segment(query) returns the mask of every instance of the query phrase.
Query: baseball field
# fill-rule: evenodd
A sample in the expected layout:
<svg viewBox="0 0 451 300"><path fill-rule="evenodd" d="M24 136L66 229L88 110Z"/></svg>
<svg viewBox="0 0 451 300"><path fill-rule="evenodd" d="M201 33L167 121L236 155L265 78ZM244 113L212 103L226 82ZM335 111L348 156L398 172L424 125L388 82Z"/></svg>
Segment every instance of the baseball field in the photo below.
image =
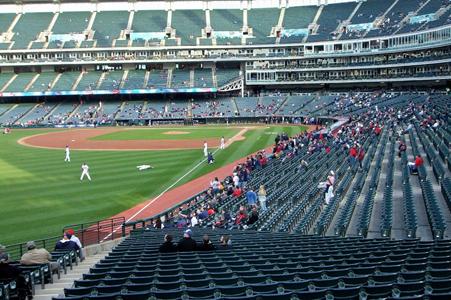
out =
<svg viewBox="0 0 451 300"><path fill-rule="evenodd" d="M34 129L12 130L11 134L1 135L0 160L0 243L5 245L59 235L64 225L80 223L108 218L155 197L177 182L174 187L179 186L273 144L276 133L284 132L291 136L303 131L307 127L290 125L268 126L249 125L245 126L218 126L138 128L133 127L127 128L113 127L90 129ZM204 162L203 145L204 141L208 143L209 151L214 152L215 163L211 165ZM80 180L82 162L87 162L92 180ZM226 141L226 149L217 151L222 135ZM66 144L70 149L70 162L64 162ZM153 169L140 171L135 167L146 164L151 165ZM187 199L190 195L180 195L180 201ZM188 171L192 171L179 181ZM139 216L145 218L151 216Z"/></svg>

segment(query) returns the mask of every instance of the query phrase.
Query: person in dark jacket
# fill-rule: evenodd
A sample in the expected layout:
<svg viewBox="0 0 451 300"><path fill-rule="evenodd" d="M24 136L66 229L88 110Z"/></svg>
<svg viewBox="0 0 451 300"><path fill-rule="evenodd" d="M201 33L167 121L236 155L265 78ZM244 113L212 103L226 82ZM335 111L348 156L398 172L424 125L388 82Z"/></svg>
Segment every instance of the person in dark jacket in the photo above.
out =
<svg viewBox="0 0 451 300"><path fill-rule="evenodd" d="M179 242L177 247L178 251L182 252L195 251L197 250L197 246L196 241L192 238L193 236L193 232L189 229L185 231L183 237Z"/></svg>
<svg viewBox="0 0 451 300"><path fill-rule="evenodd" d="M197 244L197 251L212 251L216 249L214 245L212 243L208 235L204 235L202 242L202 243Z"/></svg>
<svg viewBox="0 0 451 300"><path fill-rule="evenodd" d="M233 248L233 247L229 241L229 236L227 235L222 235L220 239L221 244L218 247L217 245L217 250L232 250Z"/></svg>
<svg viewBox="0 0 451 300"><path fill-rule="evenodd" d="M60 250L70 250L72 249L79 250L80 248L77 244L76 242L70 240L72 236L69 232L65 232L63 235L63 239L57 242L57 243L55 246L55 251Z"/></svg>
<svg viewBox="0 0 451 300"><path fill-rule="evenodd" d="M177 252L177 247L172 241L172 235L168 234L166 234L164 238L164 243L160 245L159 250L160 253L168 253Z"/></svg>
<svg viewBox="0 0 451 300"><path fill-rule="evenodd" d="M0 278L5 279L16 279L17 287L19 295L19 299L33 299L30 283L29 285L23 276L21 268L17 266L9 264L9 254L5 253L0 253Z"/></svg>

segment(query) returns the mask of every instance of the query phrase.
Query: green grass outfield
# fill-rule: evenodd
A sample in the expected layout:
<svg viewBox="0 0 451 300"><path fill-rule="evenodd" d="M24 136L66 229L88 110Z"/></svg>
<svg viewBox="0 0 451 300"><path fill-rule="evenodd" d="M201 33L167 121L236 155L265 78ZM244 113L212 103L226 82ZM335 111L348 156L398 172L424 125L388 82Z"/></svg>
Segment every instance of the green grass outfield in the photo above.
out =
<svg viewBox="0 0 451 300"><path fill-rule="evenodd" d="M20 138L49 132L49 130L28 129L30 130L14 130L8 135L0 135L0 244L5 245L59 235L64 225L86 222L108 218L124 211L158 195L197 164L204 158L203 149L187 150L143 151L103 151L71 150L71 163L64 162L64 148L60 150L29 147L16 143ZM177 184L183 184L273 144L276 133L286 132L290 136L305 130L304 126L272 126L249 130L245 134L246 140L234 142L224 150L216 153L214 165L203 164ZM197 137L206 138L213 131L224 135L231 138L237 130L219 126L196 126L189 129L185 127L164 127L163 131L173 131L192 130ZM136 139L151 130L138 129L124 132L106 135L110 139L123 139L130 135ZM92 181L79 181L81 163L85 161L89 164ZM139 172L135 166L148 163L156 168ZM181 201L192 195L181 195ZM188 135L175 135L180 139Z"/></svg>

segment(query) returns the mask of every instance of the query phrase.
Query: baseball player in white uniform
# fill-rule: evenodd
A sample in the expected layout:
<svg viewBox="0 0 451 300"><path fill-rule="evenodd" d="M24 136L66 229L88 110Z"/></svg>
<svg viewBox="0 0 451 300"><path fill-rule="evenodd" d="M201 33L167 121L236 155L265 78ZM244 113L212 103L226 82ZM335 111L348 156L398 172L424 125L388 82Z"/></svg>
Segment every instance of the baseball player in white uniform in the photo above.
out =
<svg viewBox="0 0 451 300"><path fill-rule="evenodd" d="M66 154L65 161L71 162L70 161L70 153L69 146L66 146L65 153Z"/></svg>
<svg viewBox="0 0 451 300"><path fill-rule="evenodd" d="M221 139L221 144L220 149L225 149L225 142L224 135Z"/></svg>
<svg viewBox="0 0 451 300"><path fill-rule="evenodd" d="M85 163L84 162L81 168L82 168L82 173L80 179L80 181L84 179L82 178L86 175L89 181L91 181L91 179L89 173L89 166Z"/></svg>
<svg viewBox="0 0 451 300"><path fill-rule="evenodd" d="M204 145L204 156L207 156L208 154L207 148L208 149L207 143L205 140Z"/></svg>

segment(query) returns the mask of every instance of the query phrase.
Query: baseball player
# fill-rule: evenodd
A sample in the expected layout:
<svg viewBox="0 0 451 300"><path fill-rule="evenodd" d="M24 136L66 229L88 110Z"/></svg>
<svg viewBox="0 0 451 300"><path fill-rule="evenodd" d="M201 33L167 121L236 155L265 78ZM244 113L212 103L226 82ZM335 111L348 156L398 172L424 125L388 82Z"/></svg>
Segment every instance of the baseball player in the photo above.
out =
<svg viewBox="0 0 451 300"><path fill-rule="evenodd" d="M65 153L66 154L65 161L71 162L70 161L70 153L69 146L66 146Z"/></svg>
<svg viewBox="0 0 451 300"><path fill-rule="evenodd" d="M225 142L224 135L221 139L221 144L220 149L225 149Z"/></svg>
<svg viewBox="0 0 451 300"><path fill-rule="evenodd" d="M205 140L204 145L204 156L207 156L208 154L207 148L208 149L207 143Z"/></svg>
<svg viewBox="0 0 451 300"><path fill-rule="evenodd" d="M84 179L82 178L86 175L89 181L91 181L91 179L89 173L89 166L85 163L84 162L81 168L82 168L82 173L80 179L80 181Z"/></svg>

